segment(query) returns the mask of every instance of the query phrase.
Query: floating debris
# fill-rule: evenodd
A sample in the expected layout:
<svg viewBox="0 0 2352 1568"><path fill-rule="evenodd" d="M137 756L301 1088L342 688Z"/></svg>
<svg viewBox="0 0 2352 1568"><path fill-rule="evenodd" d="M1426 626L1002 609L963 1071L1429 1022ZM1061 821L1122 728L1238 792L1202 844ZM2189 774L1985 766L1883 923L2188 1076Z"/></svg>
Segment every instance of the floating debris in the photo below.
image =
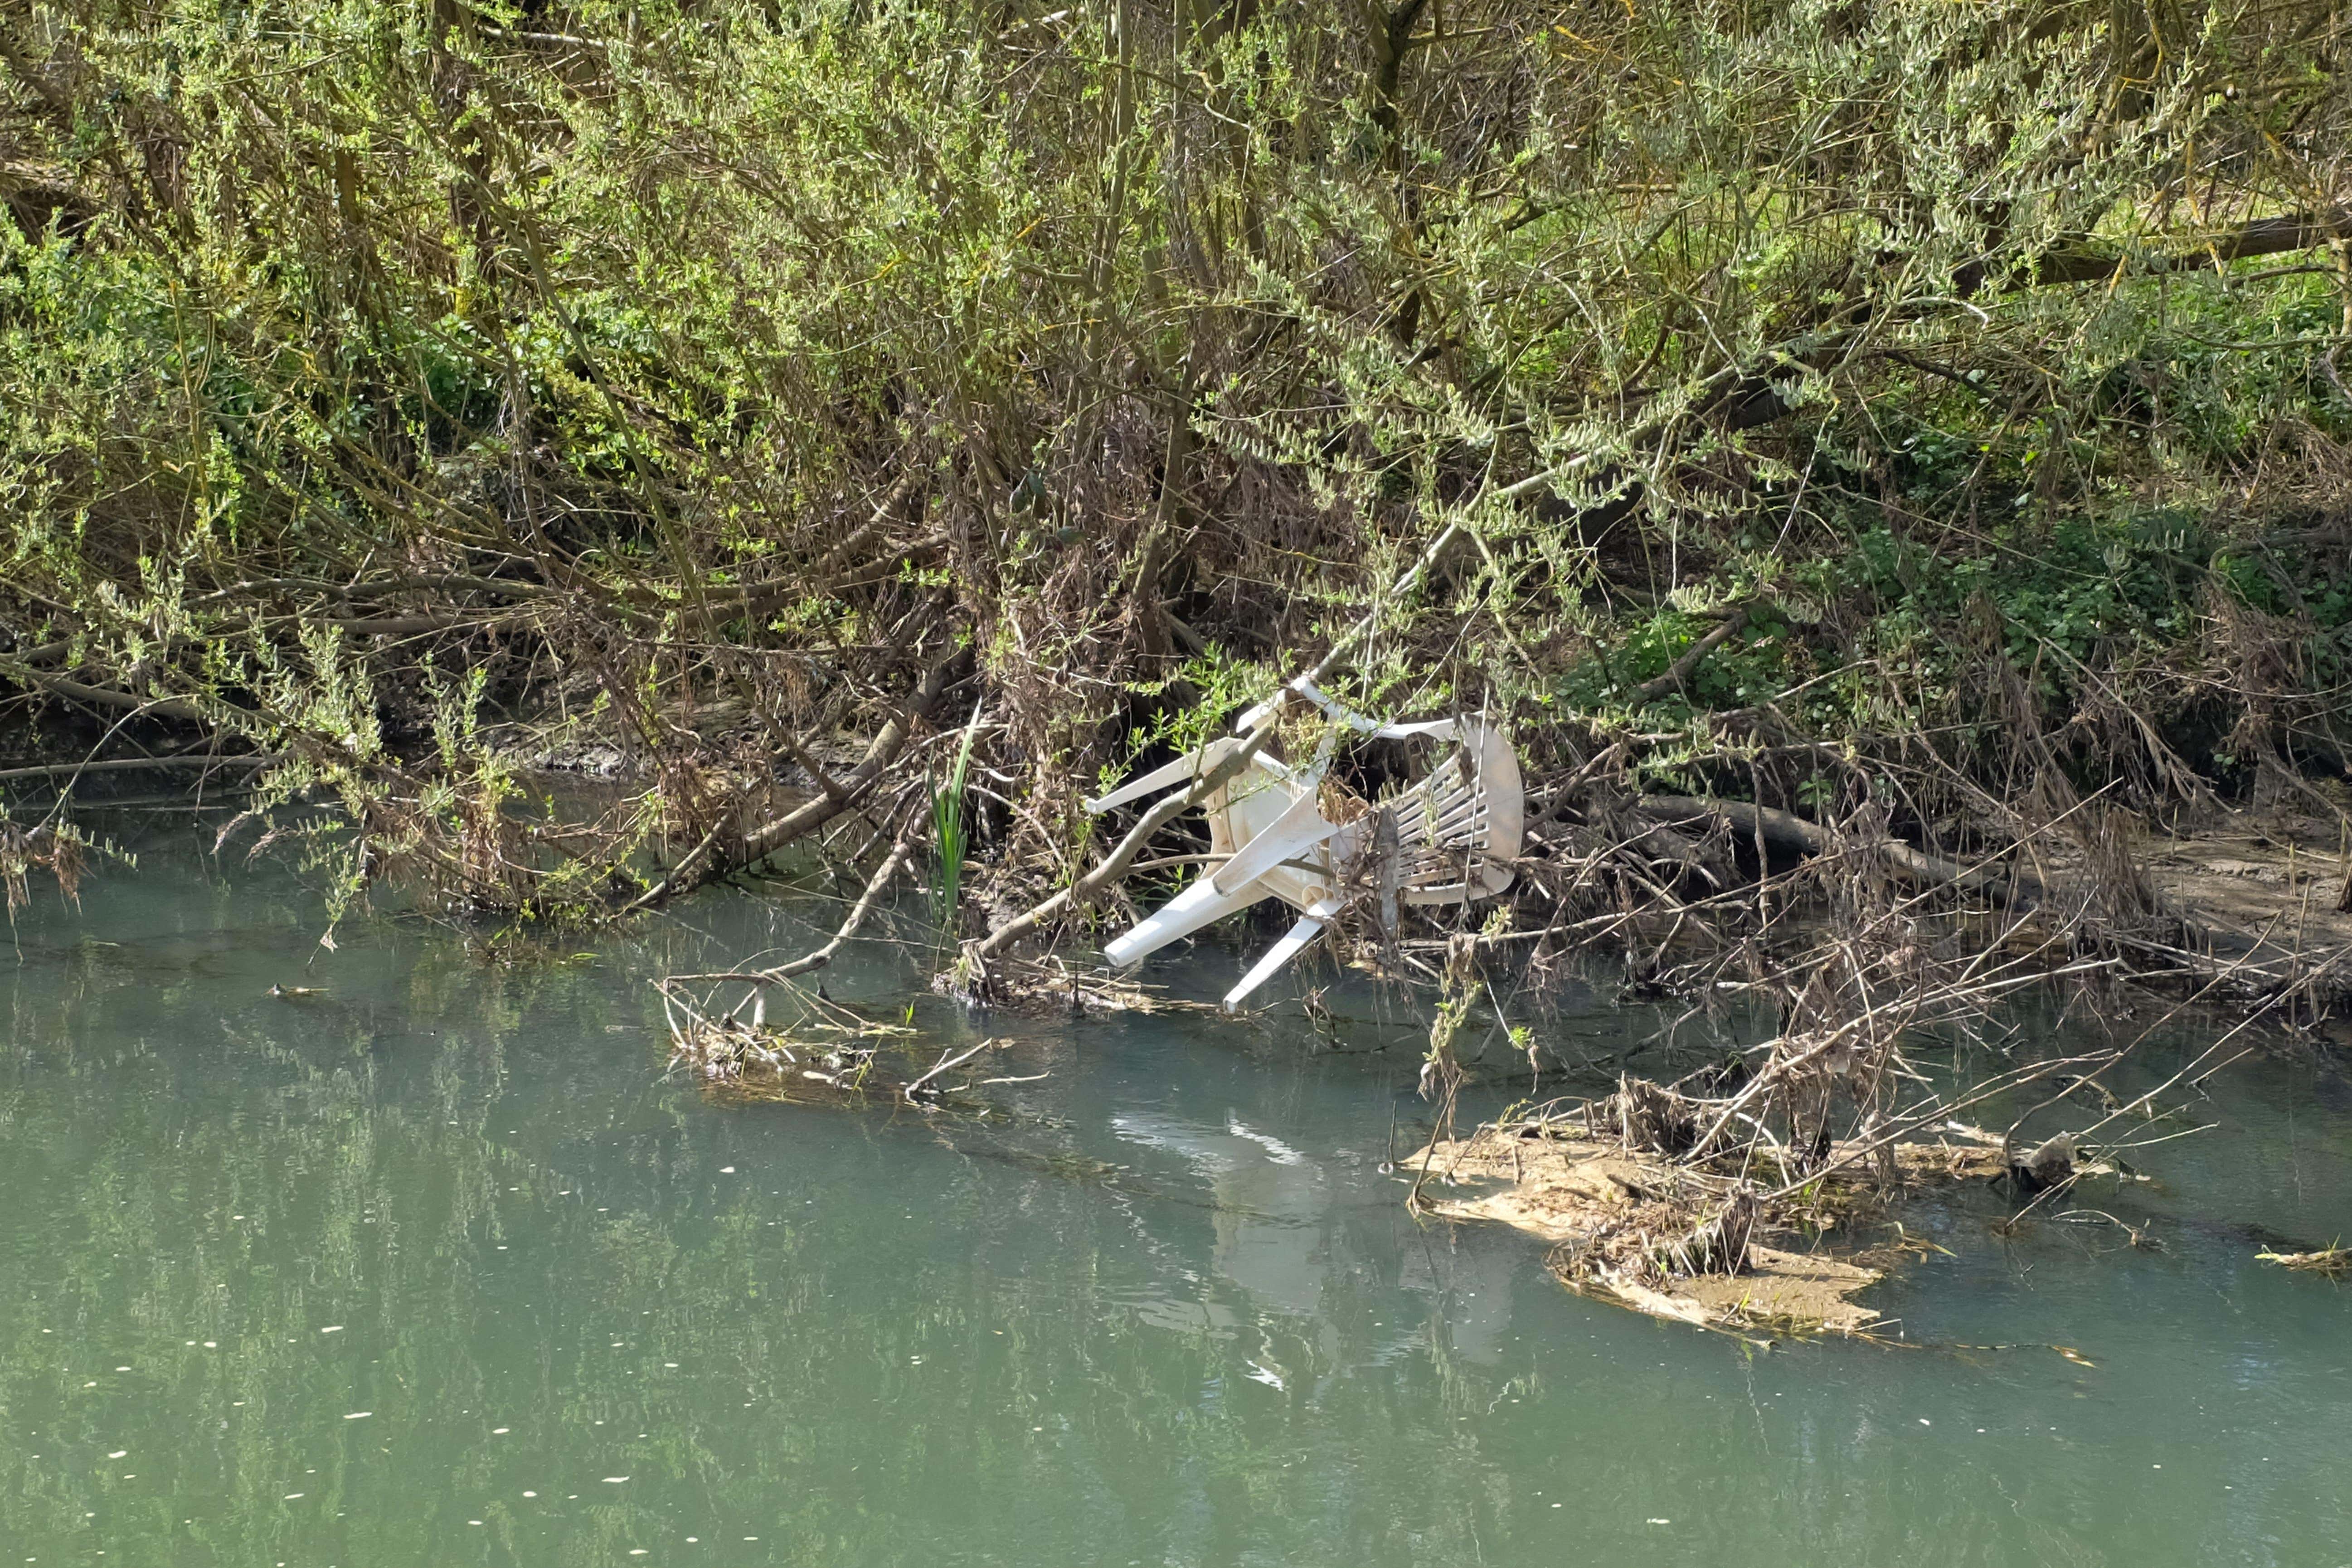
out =
<svg viewBox="0 0 2352 1568"><path fill-rule="evenodd" d="M698 1005L666 984L661 992L672 1042L671 1067L682 1067L714 1084L740 1082L752 1076L782 1077L789 1073L845 1089L862 1088L878 1046L865 1043L912 1038L917 1031L908 1023L867 1020L843 1005L799 987L787 993L798 1005L788 1021L772 1024L767 1016L764 994L747 996L743 1005L721 1013L712 1005Z"/></svg>
<svg viewBox="0 0 2352 1568"><path fill-rule="evenodd" d="M1501 1222L1555 1244L1549 1267L1570 1288L1659 1317L1730 1331L1866 1334L1881 1315L1853 1298L1885 1277L1880 1254L1783 1250L1766 1244L1763 1237L1826 1230L1875 1204L1884 1164L1829 1156L1822 1176L1801 1198L1768 1199L1745 1177L1714 1172L1547 1121L1484 1125L1466 1138L1436 1142L1412 1154L1400 1171L1451 1187L1485 1188L1475 1196L1420 1197L1419 1207L1444 1218ZM2000 1178L2009 1164L1998 1135L1954 1121L1936 1129L1941 1141L1896 1142L1888 1152L1897 1184L1912 1186ZM2109 1167L2085 1163L2076 1176L2108 1173Z"/></svg>
<svg viewBox="0 0 2352 1568"><path fill-rule="evenodd" d="M2281 1253L2267 1251L2257 1254L2258 1259L2286 1268L2324 1274L2335 1279L2352 1271L2352 1247L2336 1246L2322 1249L2295 1253Z"/></svg>
<svg viewBox="0 0 2352 1568"><path fill-rule="evenodd" d="M1027 1016L1099 1016L1217 1011L1202 1004L1167 996L1160 988L1144 986L1123 977L1073 968L1055 954L1034 959L1005 956L959 963L933 976L932 990L971 1006L998 1009Z"/></svg>

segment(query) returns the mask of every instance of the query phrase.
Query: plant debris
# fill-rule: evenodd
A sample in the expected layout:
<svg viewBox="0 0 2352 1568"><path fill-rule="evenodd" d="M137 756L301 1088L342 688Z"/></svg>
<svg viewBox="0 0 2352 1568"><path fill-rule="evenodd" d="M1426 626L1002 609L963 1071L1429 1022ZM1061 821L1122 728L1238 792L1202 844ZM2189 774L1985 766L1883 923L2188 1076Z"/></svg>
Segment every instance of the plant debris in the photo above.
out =
<svg viewBox="0 0 2352 1568"><path fill-rule="evenodd" d="M1218 1013L1219 1008L1167 994L1163 988L1140 984L1118 975L1071 963L1055 953L1035 958L1004 957L983 959L969 954L933 976L932 990L972 1007L1002 1010L1023 1016L1106 1016L1122 1014Z"/></svg>
<svg viewBox="0 0 2352 1568"><path fill-rule="evenodd" d="M915 1038L917 1032L910 1024L873 1020L803 986L785 987L791 1013L788 1023L770 1024L767 1014L768 992L755 992L725 1012L692 1002L670 984L661 989L672 1046L670 1064L714 1083L739 1083L761 1077L791 1078L846 1089L863 1089L881 1045Z"/></svg>
<svg viewBox="0 0 2352 1568"><path fill-rule="evenodd" d="M2295 1253L2281 1253L2267 1251L2257 1254L2258 1259L2286 1268L2324 1274L2331 1278L2340 1278L2352 1271L2352 1247L2337 1246L2326 1248Z"/></svg>
<svg viewBox="0 0 2352 1568"><path fill-rule="evenodd" d="M1420 1178L1418 1206L1442 1218L1503 1223L1553 1243L1550 1268L1570 1288L1660 1317L1725 1330L1852 1334L1866 1331L1880 1314L1853 1298L1885 1276L1873 1253L1843 1255L1769 1246L1764 1237L1820 1237L1880 1207L1888 1194L1873 1178L1874 1166L1834 1149L1825 1175L1794 1194L1765 1199L1753 1178L1705 1170L1571 1131L1563 1120L1483 1125L1465 1138L1434 1143L1412 1154L1402 1169ZM1895 1143L1890 1151L1902 1187L1920 1187L2000 1177L2007 1167L1998 1135L1954 1121L1933 1139ZM1480 1188L1475 1195L1430 1197L1429 1181L1448 1188Z"/></svg>

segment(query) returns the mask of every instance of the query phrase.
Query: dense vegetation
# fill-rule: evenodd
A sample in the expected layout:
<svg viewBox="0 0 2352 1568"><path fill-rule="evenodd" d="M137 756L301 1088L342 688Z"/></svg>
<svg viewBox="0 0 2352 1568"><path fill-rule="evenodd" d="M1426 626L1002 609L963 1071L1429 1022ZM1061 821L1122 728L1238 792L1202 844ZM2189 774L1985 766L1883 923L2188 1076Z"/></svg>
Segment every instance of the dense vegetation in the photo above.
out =
<svg viewBox="0 0 2352 1568"><path fill-rule="evenodd" d="M1483 703L1510 713L1538 770L1608 755L1630 776L1808 810L1881 789L1910 835L2010 833L2029 803L2099 789L2141 811L2288 788L2344 764L2340 692L2352 674L2351 130L2342 8L2324 1L1352 0L903 4L875 0L367 5L346 0L33 0L0 19L0 681L26 760L237 756L266 832L301 834L347 892L401 869L475 907L575 918L634 905L769 854L859 801L921 799L977 708L974 831L1048 887L1087 858L1076 797L1139 743L1210 722L1300 668L1452 520L1465 541L1408 603L1388 605L1354 676L1361 704L1402 712ZM7 869L70 856L39 793L10 805ZM536 765L594 761L616 786L550 793Z"/></svg>

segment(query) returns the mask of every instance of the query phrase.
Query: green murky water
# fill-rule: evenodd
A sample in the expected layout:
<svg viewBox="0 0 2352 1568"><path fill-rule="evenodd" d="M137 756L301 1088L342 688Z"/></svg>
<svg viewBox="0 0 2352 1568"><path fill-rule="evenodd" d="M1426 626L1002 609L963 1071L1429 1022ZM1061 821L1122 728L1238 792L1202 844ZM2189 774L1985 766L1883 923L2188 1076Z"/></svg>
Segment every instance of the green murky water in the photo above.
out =
<svg viewBox="0 0 2352 1568"><path fill-rule="evenodd" d="M1296 1024L1019 1024L1003 1072L1052 1076L997 1090L1003 1122L718 1102L663 1074L648 974L801 937L782 906L730 897L573 963L495 967L424 924L378 921L318 950L315 902L262 872L218 873L152 844L142 870L97 881L78 915L46 898L20 920L0 990L0 1564L807 1564L2342 1563L2352 1560L2352 1292L2254 1263L2257 1226L2324 1241L2352 1230L2352 1082L2320 1060L2275 1060L2235 1071L2198 1110L2216 1131L2144 1152L2160 1183L2114 1204L2165 1247L2135 1252L2113 1226L2046 1224L2001 1238L1992 1201L1969 1194L1910 1218L1949 1252L1877 1294L1917 1350L1822 1343L1764 1354L1568 1296L1512 1234L1414 1226L1381 1166L1391 1118L1416 1116L1409 1036L1355 1027L1337 1053ZM1607 1054L1655 1024L1591 1005L1552 1030L1563 1050ZM906 976L877 963L829 974L836 995L899 996ZM942 1045L972 1026L927 1003L918 1016ZM1205 992L1225 984L1233 956L1203 952L1192 976Z"/></svg>

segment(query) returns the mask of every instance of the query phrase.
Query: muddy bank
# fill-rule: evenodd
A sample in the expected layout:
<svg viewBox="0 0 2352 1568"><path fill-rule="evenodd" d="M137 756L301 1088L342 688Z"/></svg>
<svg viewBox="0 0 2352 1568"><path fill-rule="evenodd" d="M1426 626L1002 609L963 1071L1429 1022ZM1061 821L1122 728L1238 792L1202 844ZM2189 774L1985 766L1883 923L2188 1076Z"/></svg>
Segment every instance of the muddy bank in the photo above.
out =
<svg viewBox="0 0 2352 1568"><path fill-rule="evenodd" d="M2140 857L2142 874L2156 908L2179 921L2188 951L2210 965L2234 968L2249 989L2305 987L2323 1012L2335 1012L2352 993L2352 837L2343 818L2271 813L2246 814L2204 832L2148 837Z"/></svg>

